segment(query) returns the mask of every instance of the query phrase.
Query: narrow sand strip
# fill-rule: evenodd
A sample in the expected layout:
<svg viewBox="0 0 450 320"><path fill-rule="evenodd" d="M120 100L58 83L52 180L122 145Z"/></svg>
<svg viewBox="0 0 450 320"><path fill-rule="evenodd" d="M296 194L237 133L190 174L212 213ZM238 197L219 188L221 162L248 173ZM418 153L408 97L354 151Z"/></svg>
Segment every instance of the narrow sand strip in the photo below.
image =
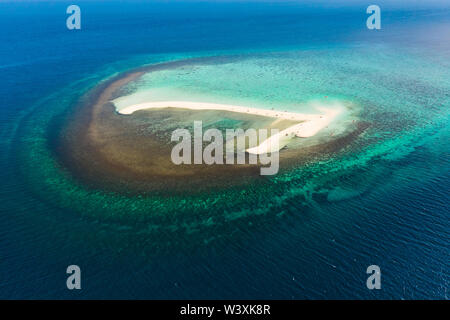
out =
<svg viewBox="0 0 450 320"><path fill-rule="evenodd" d="M281 149L295 136L303 138L311 137L327 126L342 112L342 108L329 108L322 106L315 107L322 114L309 114L290 112L284 112L273 110L268 110L241 106L220 104L198 102L180 101L160 101L158 102L151 102L136 104L117 110L118 113L128 115L140 110L163 108L180 108L196 110L218 110L263 116L295 121L299 121L300 123L292 126L270 137L257 146L246 150L248 153L259 154L270 152L275 152ZM275 139L279 140L277 144Z"/></svg>

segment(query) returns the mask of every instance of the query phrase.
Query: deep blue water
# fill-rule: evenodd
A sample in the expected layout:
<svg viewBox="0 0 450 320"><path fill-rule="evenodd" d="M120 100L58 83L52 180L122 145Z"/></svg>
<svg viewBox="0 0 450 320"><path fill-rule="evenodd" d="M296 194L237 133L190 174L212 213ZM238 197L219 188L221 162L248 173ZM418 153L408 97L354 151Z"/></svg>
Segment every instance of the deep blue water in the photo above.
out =
<svg viewBox="0 0 450 320"><path fill-rule="evenodd" d="M176 249L147 257L132 243L92 248L93 235L113 233L99 222L81 218L78 212L61 208L48 199L44 200L29 189L25 178L17 172L18 161L15 156L23 124L38 102L45 113L45 99L78 81L89 83L142 64L169 58L258 51L278 51L302 48L333 48L342 44L357 45L369 42L429 51L438 57L450 57L449 31L450 9L438 4L430 8L416 6L406 9L383 2L383 29L375 34L365 28L365 5L327 6L262 3L224 3L78 2L82 11L82 31L68 31L65 26L67 2L0 2L0 142L3 150L0 157L0 298L7 298L367 298L434 298L447 299L450 276L450 212L448 204L450 186L448 118L439 137L431 141L428 148L417 148L406 158L388 163L368 191L359 196L300 212L290 202L285 205L286 216L275 223L242 230L236 238L187 251ZM65 288L66 267L71 264L81 265L83 279L81 291L70 291ZM365 286L367 265L378 264L382 271L382 290L369 291ZM85 92L75 86L74 97Z"/></svg>

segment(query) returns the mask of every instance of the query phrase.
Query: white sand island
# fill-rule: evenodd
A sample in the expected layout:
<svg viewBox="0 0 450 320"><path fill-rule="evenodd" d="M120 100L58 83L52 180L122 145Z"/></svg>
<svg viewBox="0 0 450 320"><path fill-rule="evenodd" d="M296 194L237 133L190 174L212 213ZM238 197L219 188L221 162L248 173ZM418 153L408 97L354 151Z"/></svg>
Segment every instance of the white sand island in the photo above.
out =
<svg viewBox="0 0 450 320"><path fill-rule="evenodd" d="M246 150L248 153L259 154L279 151L294 137L308 138L313 136L326 127L340 114L345 110L344 105L339 105L331 107L318 104L313 105L315 109L320 113L316 114L310 114L272 110L233 105L200 102L180 101L159 101L155 102L145 102L120 108L116 107L117 112L125 115L129 115L139 110L170 108L178 108L196 110L218 110L269 117L294 121L298 121L299 123L279 132L279 133L271 136L256 147L250 148ZM278 144L274 144L274 139L278 139ZM272 146L277 145L276 149Z"/></svg>

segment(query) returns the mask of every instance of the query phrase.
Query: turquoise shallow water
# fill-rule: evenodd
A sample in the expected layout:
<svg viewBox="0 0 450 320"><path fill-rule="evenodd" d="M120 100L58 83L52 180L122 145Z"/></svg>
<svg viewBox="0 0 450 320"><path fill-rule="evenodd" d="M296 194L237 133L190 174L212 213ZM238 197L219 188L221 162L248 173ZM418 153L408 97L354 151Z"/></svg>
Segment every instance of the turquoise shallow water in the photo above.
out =
<svg viewBox="0 0 450 320"><path fill-rule="evenodd" d="M39 106L29 120L30 135L36 138L30 141L26 140L27 147L23 148L25 164L20 170L28 171L24 175L37 181L36 192L52 195L54 201L59 200L61 205L73 208L81 207L81 213L93 216L105 216L132 224L158 216L165 222L157 223L158 227L174 229L196 229L197 225L213 224L214 219L237 219L241 215L245 216L270 211L271 195L276 203L282 198L291 197L285 190L294 190L294 197L303 194L305 204L317 193L334 200L363 192L367 185L357 185L349 191L343 190L335 180L363 167L371 166L373 161L401 159L414 151L418 145L425 145L430 130L444 126L448 116L448 100L447 93L450 86L445 75L446 70L438 64L427 64L421 69L415 67L414 80L409 77L410 67L423 64L420 58L409 57L405 60L404 53L391 52L385 47L382 55L364 48L340 48L331 53L327 50L309 50L262 54L252 56L209 59L205 65L194 60L192 64L171 70L147 74L142 80L129 86L130 92L138 92L138 99L126 98L125 103L147 101L149 94L155 101L167 99L220 102L262 106L266 108L285 109L292 111L308 112L306 103L315 98L327 103L326 94L330 100L341 99L348 104L357 119L371 123L369 129L347 150L330 159L319 159L309 167L278 175L270 179L277 187L262 204L260 196L266 197L268 191L259 191L249 196L240 188L193 196L174 196L168 199L157 197L128 197L87 189L75 181L58 164L45 138L46 131L40 140L36 131L46 127L39 123L54 121L49 112L42 113ZM70 106L73 101L68 98L74 89L68 88L51 99L59 104L49 109L64 111L64 100ZM388 74L372 72L389 63L395 64L396 68ZM365 63L355 64L359 56L366 56ZM418 87L427 88L419 96L416 91ZM172 219L177 211L183 212L179 218ZM204 212L192 219L191 212ZM236 69L247 76L237 77ZM224 214L222 205L232 211ZM138 227L145 229L153 229L145 224ZM401 54L405 64L398 63ZM47 153L42 153L43 149L50 149ZM340 124L351 126L347 121ZM152 96L155 87L156 97Z"/></svg>
<svg viewBox="0 0 450 320"><path fill-rule="evenodd" d="M131 104L140 102L177 99L182 100L249 105L256 105L261 107L302 112L302 104L315 99L325 102L325 96L329 99L346 99L359 104L380 103L378 107L364 109L374 114L392 110L399 113L411 108L413 104L417 104L417 87L410 82L421 82L438 91L426 92L426 96L421 97L427 104L441 103L449 84L444 61L432 63L382 45L366 47L362 46L337 47L332 50L326 49L318 49L237 56L219 59L216 64L184 66L176 69L149 73L137 82L128 86L133 95L134 99L127 98L123 103Z"/></svg>
<svg viewBox="0 0 450 320"><path fill-rule="evenodd" d="M164 42L165 54L152 47L126 46L131 40L116 29L82 33L72 40L92 49L99 32L104 35L104 47L78 58L61 52L48 59L16 57L17 66L4 65L2 124L3 167L1 193L1 276L0 297L132 298L447 298L449 275L448 261L450 233L448 204L450 80L448 49L439 41L439 50L430 51L419 36L417 46L384 40L373 43L342 40L348 28L358 33L354 26L345 26L336 44L325 37L318 22L315 30L317 39L304 43L293 41L281 25L261 41L259 33L248 32L244 40L214 37L223 28L214 20L199 21L198 29L205 30L204 24L209 24L208 41L193 41L185 51L170 46L180 33L175 25L170 27L171 41ZM194 61L181 68L152 73L128 87L128 92L157 92L155 99L173 97L231 103L301 111L305 102L326 97L350 104L359 119L370 124L366 132L343 151L273 177L266 183L190 196L157 197L120 195L89 188L78 181L58 162L52 142L66 113L72 112L81 96L100 82L118 73L143 65L205 56L214 57L206 63ZM84 288L79 294L65 290L65 268L70 264L79 264L83 271ZM384 289L377 292L367 290L365 269L372 264L381 265ZM267 15L279 22L269 9L263 9L263 17L252 17L258 31L267 20ZM22 45L49 53L45 43L35 44L30 41ZM125 19L122 23L132 33L143 28ZM117 42L124 44L114 54L106 49ZM286 22L293 29L301 29L296 18ZM108 20L114 10L97 15ZM64 43L64 36L60 35L53 44ZM145 33L132 36L144 40ZM11 60L11 56L5 48L3 54ZM408 21L409 15L396 13ZM48 29L57 28L49 21Z"/></svg>

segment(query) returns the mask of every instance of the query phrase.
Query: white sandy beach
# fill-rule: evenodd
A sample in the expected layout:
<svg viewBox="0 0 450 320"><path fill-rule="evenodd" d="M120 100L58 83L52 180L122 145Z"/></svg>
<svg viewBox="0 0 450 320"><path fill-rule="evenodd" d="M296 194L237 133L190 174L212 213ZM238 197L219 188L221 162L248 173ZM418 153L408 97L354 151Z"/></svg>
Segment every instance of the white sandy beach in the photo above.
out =
<svg viewBox="0 0 450 320"><path fill-rule="evenodd" d="M321 113L315 114L310 114L291 112L285 112L274 110L270 110L241 106L200 102L180 101L159 101L157 102L145 102L125 107L117 110L118 113L128 115L140 110L167 108L179 108L195 110L218 110L248 114L270 117L294 121L298 121L299 123L279 132L279 133L270 137L257 146L246 150L248 153L259 154L278 151L283 148L291 138L296 137L306 138L314 136L321 130L328 126L343 110L343 108L330 108L326 106L315 106L315 109ZM275 149L276 144L274 139L278 139L278 145Z"/></svg>

